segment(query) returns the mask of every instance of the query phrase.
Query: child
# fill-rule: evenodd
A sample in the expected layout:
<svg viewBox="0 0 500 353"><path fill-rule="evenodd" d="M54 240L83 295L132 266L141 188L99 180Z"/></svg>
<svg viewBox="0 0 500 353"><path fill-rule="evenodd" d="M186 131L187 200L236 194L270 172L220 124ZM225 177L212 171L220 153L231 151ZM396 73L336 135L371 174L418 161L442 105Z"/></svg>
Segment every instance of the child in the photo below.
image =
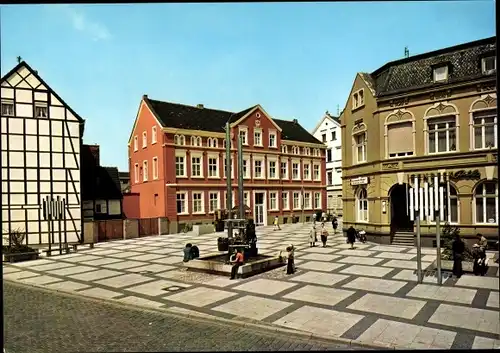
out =
<svg viewBox="0 0 500 353"><path fill-rule="evenodd" d="M278 230L282 230L281 229L279 225L279 220L278 216L275 216L274 222L274 226L273 231L277 230L275 229L277 228Z"/></svg>
<svg viewBox="0 0 500 353"><path fill-rule="evenodd" d="M310 247L314 247L315 245L316 239L317 241L316 234L316 229L314 225L310 231L309 236Z"/></svg>

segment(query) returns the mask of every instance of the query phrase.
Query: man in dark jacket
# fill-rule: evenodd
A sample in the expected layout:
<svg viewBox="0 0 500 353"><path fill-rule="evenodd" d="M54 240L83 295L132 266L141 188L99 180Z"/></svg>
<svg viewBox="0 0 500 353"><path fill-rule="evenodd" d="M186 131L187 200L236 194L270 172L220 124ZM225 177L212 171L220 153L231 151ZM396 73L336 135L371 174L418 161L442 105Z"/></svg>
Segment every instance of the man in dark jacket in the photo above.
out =
<svg viewBox="0 0 500 353"><path fill-rule="evenodd" d="M347 233L347 243L351 244L351 245L350 249L354 249L354 244L356 236L356 231L352 225L348 228Z"/></svg>
<svg viewBox="0 0 500 353"><path fill-rule="evenodd" d="M452 244L453 262L454 260L453 267L453 273L457 278L461 277L463 273L462 268L462 264L463 254L465 250L465 245L458 234L457 234L455 239Z"/></svg>
<svg viewBox="0 0 500 353"><path fill-rule="evenodd" d="M337 216L333 216L332 222L332 226L334 231L334 234L335 236L336 232L338 225L338 221L336 217Z"/></svg>

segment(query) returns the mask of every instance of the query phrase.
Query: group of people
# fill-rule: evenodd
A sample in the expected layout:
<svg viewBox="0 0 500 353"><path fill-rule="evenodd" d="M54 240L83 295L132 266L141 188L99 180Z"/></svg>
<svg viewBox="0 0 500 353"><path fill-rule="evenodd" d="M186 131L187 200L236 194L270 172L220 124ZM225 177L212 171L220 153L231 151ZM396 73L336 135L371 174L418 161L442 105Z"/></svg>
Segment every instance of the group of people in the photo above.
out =
<svg viewBox="0 0 500 353"><path fill-rule="evenodd" d="M473 258L474 256L473 272L475 275L479 275L484 276L487 270L486 255L486 249L488 245L487 239L481 234L479 233L477 234L478 242L473 245ZM465 244L460 237L458 233L455 239L452 244L453 265L453 269L452 271L453 275L460 279L463 273L462 263L463 259L463 255L465 251ZM496 244L498 247L498 240ZM498 259L495 261L498 262Z"/></svg>

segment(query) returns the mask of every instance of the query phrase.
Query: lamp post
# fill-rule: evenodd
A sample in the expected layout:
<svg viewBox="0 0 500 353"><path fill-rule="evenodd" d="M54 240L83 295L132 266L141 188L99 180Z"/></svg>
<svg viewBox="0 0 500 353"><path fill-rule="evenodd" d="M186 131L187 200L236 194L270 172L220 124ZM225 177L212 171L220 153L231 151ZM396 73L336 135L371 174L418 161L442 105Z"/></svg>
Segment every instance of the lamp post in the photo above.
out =
<svg viewBox="0 0 500 353"><path fill-rule="evenodd" d="M226 170L227 190L226 203L228 211L227 227L228 231L228 238L231 239L233 235L232 228L232 191L231 168L231 143L230 126L230 122L228 121L225 128L226 132Z"/></svg>
<svg viewBox="0 0 500 353"><path fill-rule="evenodd" d="M243 164L242 137L238 135L238 155L237 153L238 161L238 189L239 207L240 219L245 219L245 211L244 198L243 175Z"/></svg>

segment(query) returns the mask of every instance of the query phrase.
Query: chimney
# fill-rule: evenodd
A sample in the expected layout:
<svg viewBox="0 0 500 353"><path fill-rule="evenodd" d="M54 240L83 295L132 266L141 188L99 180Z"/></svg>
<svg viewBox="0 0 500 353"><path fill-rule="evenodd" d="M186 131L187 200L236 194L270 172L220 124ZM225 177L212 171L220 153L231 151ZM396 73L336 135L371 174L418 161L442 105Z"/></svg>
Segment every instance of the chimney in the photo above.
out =
<svg viewBox="0 0 500 353"><path fill-rule="evenodd" d="M204 105L202 104L197 104L197 108L202 109L204 108Z"/></svg>
<svg viewBox="0 0 500 353"><path fill-rule="evenodd" d="M298 125L298 120L297 119L293 119L293 123L297 125Z"/></svg>
<svg viewBox="0 0 500 353"><path fill-rule="evenodd" d="M142 99L143 98L144 99L148 99L148 95L147 94L143 95Z"/></svg>
<svg viewBox="0 0 500 353"><path fill-rule="evenodd" d="M95 163L96 166L100 166L100 152L99 145L95 144L96 145L89 145L89 149L94 159Z"/></svg>

